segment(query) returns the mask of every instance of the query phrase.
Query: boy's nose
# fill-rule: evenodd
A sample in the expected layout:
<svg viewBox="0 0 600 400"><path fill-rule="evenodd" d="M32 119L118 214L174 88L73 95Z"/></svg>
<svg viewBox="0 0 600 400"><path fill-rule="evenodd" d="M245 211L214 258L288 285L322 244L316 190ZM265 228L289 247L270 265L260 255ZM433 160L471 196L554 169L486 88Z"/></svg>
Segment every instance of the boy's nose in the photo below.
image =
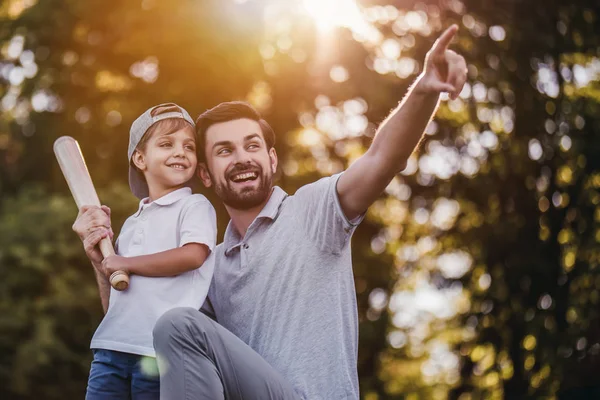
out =
<svg viewBox="0 0 600 400"><path fill-rule="evenodd" d="M181 157L185 156L185 152L183 146L174 146L174 155L180 157Z"/></svg>

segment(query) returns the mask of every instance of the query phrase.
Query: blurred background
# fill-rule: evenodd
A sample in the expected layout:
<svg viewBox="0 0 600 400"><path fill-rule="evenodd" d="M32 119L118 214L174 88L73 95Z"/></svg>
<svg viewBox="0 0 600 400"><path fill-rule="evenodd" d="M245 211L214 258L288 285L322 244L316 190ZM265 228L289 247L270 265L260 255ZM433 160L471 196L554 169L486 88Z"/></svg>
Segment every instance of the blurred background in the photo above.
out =
<svg viewBox="0 0 600 400"><path fill-rule="evenodd" d="M77 211L51 150L53 141L61 135L73 135L80 143L102 202L112 207L116 229L138 204L128 190L126 150L130 123L149 106L173 100L196 115L224 100L247 100L258 108L275 129L281 165L278 183L291 194L302 185L341 170L367 150L377 126L400 100L422 69L425 53L443 29L455 22L461 29L451 47L468 60L468 81L458 100L443 98L437 116L426 129L426 142L373 206L352 241L360 321L359 375L363 399L567 399L600 398L597 374L600 367L600 244L600 30L598 3L590 0L173 0L3 0L0 9L0 399L83 399L91 357L89 341L102 315L93 273L72 227ZM228 219L223 207L207 192L219 212L220 238Z"/></svg>

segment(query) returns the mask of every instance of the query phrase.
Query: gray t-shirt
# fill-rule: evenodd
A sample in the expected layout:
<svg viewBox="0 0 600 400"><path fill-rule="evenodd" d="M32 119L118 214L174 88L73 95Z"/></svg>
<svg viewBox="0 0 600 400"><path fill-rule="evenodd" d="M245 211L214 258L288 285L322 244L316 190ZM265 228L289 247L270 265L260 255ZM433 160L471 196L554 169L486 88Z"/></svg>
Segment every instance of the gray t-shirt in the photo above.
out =
<svg viewBox="0 0 600 400"><path fill-rule="evenodd" d="M341 209L336 189L339 174L302 187L293 196L289 196L276 186L269 200L242 239L230 222L222 244L215 248L215 270L209 296L218 322L250 346L289 381L302 399L317 400L359 399L357 367L358 337L357 307L351 259L350 238L362 217L350 222Z"/></svg>

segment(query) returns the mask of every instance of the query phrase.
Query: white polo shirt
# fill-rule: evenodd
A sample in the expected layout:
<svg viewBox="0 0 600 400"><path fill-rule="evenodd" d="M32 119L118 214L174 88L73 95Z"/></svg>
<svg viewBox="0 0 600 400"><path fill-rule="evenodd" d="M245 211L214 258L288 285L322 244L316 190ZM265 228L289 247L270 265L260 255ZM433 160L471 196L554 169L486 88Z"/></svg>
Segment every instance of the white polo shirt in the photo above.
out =
<svg viewBox="0 0 600 400"><path fill-rule="evenodd" d="M205 300L214 270L214 257L212 253L216 240L216 214L212 205L203 195L191 193L191 189L186 187L172 192L150 203L145 199L141 201L137 212L126 220L118 237L116 248L117 254L127 257L152 254L180 247L188 243L201 243L207 245L212 252L200 268L172 277L147 277L131 275L129 289L122 291L117 291L111 288L108 311L95 333L91 342L91 349L104 349L154 357L152 330L157 320L165 312L176 307L191 307L199 309Z"/></svg>

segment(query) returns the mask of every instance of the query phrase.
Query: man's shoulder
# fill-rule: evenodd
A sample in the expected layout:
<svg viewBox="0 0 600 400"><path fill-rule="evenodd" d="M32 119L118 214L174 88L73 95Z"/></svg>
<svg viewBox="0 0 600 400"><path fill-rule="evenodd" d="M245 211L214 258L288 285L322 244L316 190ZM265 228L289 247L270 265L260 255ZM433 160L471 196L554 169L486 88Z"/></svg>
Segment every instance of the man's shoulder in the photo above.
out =
<svg viewBox="0 0 600 400"><path fill-rule="evenodd" d="M291 200L292 199L300 199L306 197L311 197L322 192L326 192L330 189L333 184L334 186L342 173L341 172L333 175L329 176L322 177L313 182L308 183L300 187L293 195L289 196Z"/></svg>

